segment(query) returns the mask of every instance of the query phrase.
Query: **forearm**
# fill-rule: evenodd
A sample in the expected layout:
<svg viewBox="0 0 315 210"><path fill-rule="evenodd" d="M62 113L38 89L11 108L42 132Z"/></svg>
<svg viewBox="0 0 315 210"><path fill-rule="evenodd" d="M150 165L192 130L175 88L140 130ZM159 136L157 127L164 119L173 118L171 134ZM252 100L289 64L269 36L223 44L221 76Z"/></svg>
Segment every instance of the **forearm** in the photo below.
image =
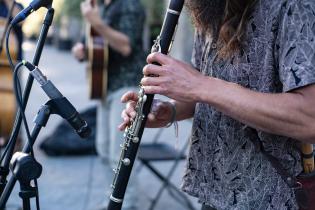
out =
<svg viewBox="0 0 315 210"><path fill-rule="evenodd" d="M99 20L94 23L93 27L100 35L106 39L110 47L117 51L118 52L122 55L126 57L130 55L132 50L131 51L131 46L130 41L128 36L116 30L109 26L104 24L101 20Z"/></svg>
<svg viewBox="0 0 315 210"><path fill-rule="evenodd" d="M279 135L287 136L307 143L315 142L315 129L314 125L315 115L315 107L308 101L305 99L304 95L297 92L273 94L255 92L235 84L208 77L204 79L200 93L200 101L208 104L225 114L245 124L263 131Z"/></svg>

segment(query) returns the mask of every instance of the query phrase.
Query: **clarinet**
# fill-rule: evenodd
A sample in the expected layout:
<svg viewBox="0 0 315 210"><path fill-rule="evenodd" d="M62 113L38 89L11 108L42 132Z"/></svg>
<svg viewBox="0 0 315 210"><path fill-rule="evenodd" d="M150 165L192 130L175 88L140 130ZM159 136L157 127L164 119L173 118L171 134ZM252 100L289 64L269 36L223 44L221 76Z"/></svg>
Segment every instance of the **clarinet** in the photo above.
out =
<svg viewBox="0 0 315 210"><path fill-rule="evenodd" d="M147 117L151 109L152 103L154 98L154 94L145 94L143 88L140 87L140 90L138 96L138 101L135 108L136 114L135 118L129 127L125 130L124 137L124 142L121 146L122 148L120 157L119 162L116 169L114 169L115 175L112 185L112 192L108 206L107 210L121 210L125 193L132 169L137 153L147 119ZM160 52L164 54L168 54L172 44L174 35L176 30L179 17L184 4L184 0L171 0L169 4L162 28L160 34L157 38L152 48L151 52Z"/></svg>

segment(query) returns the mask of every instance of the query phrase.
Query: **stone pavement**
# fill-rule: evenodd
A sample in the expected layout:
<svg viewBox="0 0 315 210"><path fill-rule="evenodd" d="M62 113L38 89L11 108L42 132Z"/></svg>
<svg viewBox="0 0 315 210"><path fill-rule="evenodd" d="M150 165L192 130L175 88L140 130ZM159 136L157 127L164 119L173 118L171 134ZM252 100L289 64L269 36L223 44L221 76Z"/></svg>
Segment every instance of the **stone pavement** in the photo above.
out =
<svg viewBox="0 0 315 210"><path fill-rule="evenodd" d="M103 169L99 159L95 156L65 157L49 157L42 153L37 147L38 143L46 136L50 134L56 126L62 119L58 116L52 116L49 121L47 127L42 130L35 147L35 153L38 160L43 165L43 173L39 181L40 204L42 210L93 210L100 206L108 193L105 189L112 183L112 177L104 177L102 173ZM50 46L45 46L39 67L64 95L71 101L78 110L82 110L94 104L96 104L88 99L88 91L85 75L85 65L75 61L69 52L60 51ZM159 186L159 182L147 169L142 168L138 175L139 177L139 190L138 194L140 201L141 210L146 210L149 204L150 197L154 196ZM34 83L31 96L27 108L27 115L30 126L34 117L40 106L46 102L47 98L38 85ZM182 210L184 208L171 198L166 191L157 205L156 210ZM179 140L181 146L185 143L190 131L191 123L186 121L179 124ZM21 200L17 195L19 188L18 183L8 202L8 209L17 209L21 204ZM161 141L166 141L175 146L175 139L174 128L163 129ZM31 62L35 47L34 43L28 42L24 43L25 57ZM184 168L184 163L180 163L172 180L179 187ZM143 142L150 142L155 135L162 130L154 129L146 129L143 138ZM156 166L166 173L171 164L168 163L159 163ZM190 198L198 210L200 206L195 199ZM22 76L26 79L26 74Z"/></svg>

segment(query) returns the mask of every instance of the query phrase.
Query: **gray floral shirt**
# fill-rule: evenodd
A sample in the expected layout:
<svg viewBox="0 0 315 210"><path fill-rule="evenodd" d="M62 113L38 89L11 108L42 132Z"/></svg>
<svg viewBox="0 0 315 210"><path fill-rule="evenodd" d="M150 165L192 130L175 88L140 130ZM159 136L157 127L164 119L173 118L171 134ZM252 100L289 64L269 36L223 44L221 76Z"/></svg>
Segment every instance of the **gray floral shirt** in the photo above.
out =
<svg viewBox="0 0 315 210"><path fill-rule="evenodd" d="M114 0L103 10L103 18L105 22L115 29L123 33L128 36L131 44L132 51L131 56L125 57L116 51L110 48L109 51L108 82L108 91L114 91L122 87L133 86L137 86L139 83L143 75L142 70L146 61L145 56L143 49L142 40L143 29L145 18L145 14L144 9L139 1L140 0Z"/></svg>
<svg viewBox="0 0 315 210"><path fill-rule="evenodd" d="M302 171L300 155L297 141L286 137L273 135L253 129L219 112L215 108L203 103L196 104L191 140L191 145L182 189L192 195L198 197L201 202L220 210L247 210L251 209L260 210L273 209L277 210L298 209L293 192L282 179L271 165L257 148L256 143L261 141L266 151L278 159L285 169L291 174L298 175ZM251 90L266 93L278 93L290 91L300 87L315 83L315 0L258 0L251 18L247 26L247 35L244 48L240 53L227 60L217 59L213 62L217 50L211 38L199 32L196 33L193 57L193 63L203 74L239 84Z"/></svg>

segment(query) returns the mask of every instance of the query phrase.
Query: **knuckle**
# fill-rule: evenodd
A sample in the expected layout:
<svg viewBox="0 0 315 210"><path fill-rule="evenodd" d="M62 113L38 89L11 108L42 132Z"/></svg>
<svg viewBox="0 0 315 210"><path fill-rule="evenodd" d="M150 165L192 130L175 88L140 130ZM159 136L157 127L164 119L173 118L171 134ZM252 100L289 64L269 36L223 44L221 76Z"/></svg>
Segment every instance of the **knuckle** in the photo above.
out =
<svg viewBox="0 0 315 210"><path fill-rule="evenodd" d="M153 59L156 59L158 56L158 52L154 52L151 54Z"/></svg>
<svg viewBox="0 0 315 210"><path fill-rule="evenodd" d="M169 89L164 85L162 88L163 94L168 95L169 93Z"/></svg>
<svg viewBox="0 0 315 210"><path fill-rule="evenodd" d="M143 85L146 85L148 81L148 78L142 78L140 83Z"/></svg>

